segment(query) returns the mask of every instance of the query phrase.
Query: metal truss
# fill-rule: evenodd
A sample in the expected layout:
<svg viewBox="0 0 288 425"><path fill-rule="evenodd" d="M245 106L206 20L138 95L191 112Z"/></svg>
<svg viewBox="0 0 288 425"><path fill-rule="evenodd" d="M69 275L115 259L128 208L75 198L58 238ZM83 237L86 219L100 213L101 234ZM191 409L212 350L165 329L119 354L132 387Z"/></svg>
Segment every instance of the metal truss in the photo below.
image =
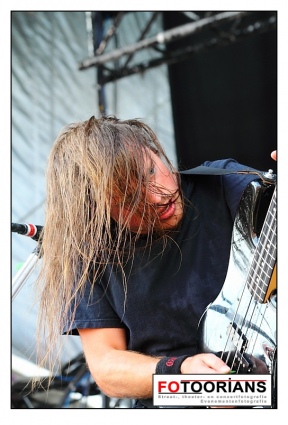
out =
<svg viewBox="0 0 288 425"><path fill-rule="evenodd" d="M104 35L103 30L103 12L92 12L92 23L94 44L93 49L94 55L78 64L79 70L85 70L92 67L98 68L98 85L103 85L137 73L142 73L149 69L165 64L171 64L186 60L194 54L203 50L227 45L254 34L270 30L276 27L277 11L253 12L188 12L182 12L191 22L165 31L161 31L151 37L146 37L153 23L160 13L168 12L157 12L152 13L139 35L138 40L133 44L120 47L106 53L106 49L109 42L116 34L121 24L124 15L131 12L113 12L109 19L113 21ZM203 41L189 44L188 46L176 49L170 49L168 45L173 42L178 41L192 35L206 31L210 29L210 39ZM130 65L137 52L149 49L157 53L157 57ZM126 60L120 65L118 60L124 58ZM114 68L107 66L108 63L114 64ZM142 12L132 12L136 14L141 14Z"/></svg>

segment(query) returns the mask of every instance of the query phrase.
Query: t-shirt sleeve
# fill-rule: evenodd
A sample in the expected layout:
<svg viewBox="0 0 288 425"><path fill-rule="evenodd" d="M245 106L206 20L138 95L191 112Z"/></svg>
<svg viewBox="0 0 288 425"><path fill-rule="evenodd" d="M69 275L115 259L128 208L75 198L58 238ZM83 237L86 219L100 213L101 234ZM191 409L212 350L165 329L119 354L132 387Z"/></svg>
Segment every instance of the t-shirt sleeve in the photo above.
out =
<svg viewBox="0 0 288 425"><path fill-rule="evenodd" d="M85 284L85 291L83 296L79 296L77 301L76 299L77 305L76 312L73 321L68 319L63 333L65 334L78 335L78 329L95 328L125 328L125 326L111 306L103 288L99 282L95 282L92 289L90 283Z"/></svg>

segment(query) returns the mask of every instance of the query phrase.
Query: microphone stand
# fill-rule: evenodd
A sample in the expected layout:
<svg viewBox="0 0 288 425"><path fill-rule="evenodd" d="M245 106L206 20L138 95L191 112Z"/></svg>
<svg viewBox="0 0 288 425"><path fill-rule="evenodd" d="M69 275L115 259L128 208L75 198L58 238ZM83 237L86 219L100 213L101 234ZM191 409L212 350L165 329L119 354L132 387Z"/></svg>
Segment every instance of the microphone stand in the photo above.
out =
<svg viewBox="0 0 288 425"><path fill-rule="evenodd" d="M25 283L26 281L33 271L39 258L40 247L39 243L37 246L32 252L27 259L23 265L18 271L12 281L12 300L13 302L15 298Z"/></svg>

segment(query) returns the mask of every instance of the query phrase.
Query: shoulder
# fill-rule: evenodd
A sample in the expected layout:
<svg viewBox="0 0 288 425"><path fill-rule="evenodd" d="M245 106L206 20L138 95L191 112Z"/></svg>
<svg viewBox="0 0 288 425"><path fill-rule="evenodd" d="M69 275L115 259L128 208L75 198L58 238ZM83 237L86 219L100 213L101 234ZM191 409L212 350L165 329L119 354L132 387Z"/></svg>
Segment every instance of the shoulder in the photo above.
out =
<svg viewBox="0 0 288 425"><path fill-rule="evenodd" d="M246 170L252 170L252 168L246 165L241 164L234 159L230 158L226 159L224 159L209 161L205 161L202 165L202 166L222 169L241 170L245 169Z"/></svg>
<svg viewBox="0 0 288 425"><path fill-rule="evenodd" d="M258 171L251 167L239 163L235 160L231 158L223 159L203 162L202 164L193 168L186 170L181 170L179 174L188 175L211 175L215 174L217 175L234 173L238 171ZM221 169L225 172L220 172Z"/></svg>
<svg viewBox="0 0 288 425"><path fill-rule="evenodd" d="M223 195L223 198L229 207L233 217L234 217L239 201L246 186L253 180L258 178L257 174L239 174L234 172L241 171L258 171L250 167L239 163L235 160L231 158L223 159L203 162L199 167L202 175L195 175L192 171L191 175L188 169L185 173L194 188L194 184L198 186L201 191L216 190ZM219 174L212 169L221 169L232 172L230 175L230 173L218 176L213 174ZM207 170L211 169L211 172Z"/></svg>
<svg viewBox="0 0 288 425"><path fill-rule="evenodd" d="M199 183L200 182L207 184L207 177L211 176L209 180L210 184L222 185L226 186L228 183L228 187L234 186L234 181L236 185L244 186L252 180L258 177L257 173L260 170L256 170L251 167L239 163L235 160L231 158L227 159L223 159L210 161L205 161L200 165L191 169L187 170L180 171L180 174L185 177L189 181L195 181L195 177L197 177L196 181ZM251 173L251 171L257 172L255 173Z"/></svg>

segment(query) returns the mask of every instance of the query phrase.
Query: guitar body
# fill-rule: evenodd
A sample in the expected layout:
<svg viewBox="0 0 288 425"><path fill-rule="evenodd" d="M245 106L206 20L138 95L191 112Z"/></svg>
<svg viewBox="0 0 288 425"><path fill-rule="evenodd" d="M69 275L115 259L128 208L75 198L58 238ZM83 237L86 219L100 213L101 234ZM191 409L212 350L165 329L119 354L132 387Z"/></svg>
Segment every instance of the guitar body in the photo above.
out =
<svg viewBox="0 0 288 425"><path fill-rule="evenodd" d="M235 373L272 374L272 387L276 390L276 308L277 304L276 293L276 193L275 184L264 182L259 179L248 185L241 199L235 219L232 237L230 256L227 274L223 287L215 301L208 306L199 323L199 344L200 352L212 352L223 359ZM272 407L275 408L276 400L276 393L274 393Z"/></svg>

